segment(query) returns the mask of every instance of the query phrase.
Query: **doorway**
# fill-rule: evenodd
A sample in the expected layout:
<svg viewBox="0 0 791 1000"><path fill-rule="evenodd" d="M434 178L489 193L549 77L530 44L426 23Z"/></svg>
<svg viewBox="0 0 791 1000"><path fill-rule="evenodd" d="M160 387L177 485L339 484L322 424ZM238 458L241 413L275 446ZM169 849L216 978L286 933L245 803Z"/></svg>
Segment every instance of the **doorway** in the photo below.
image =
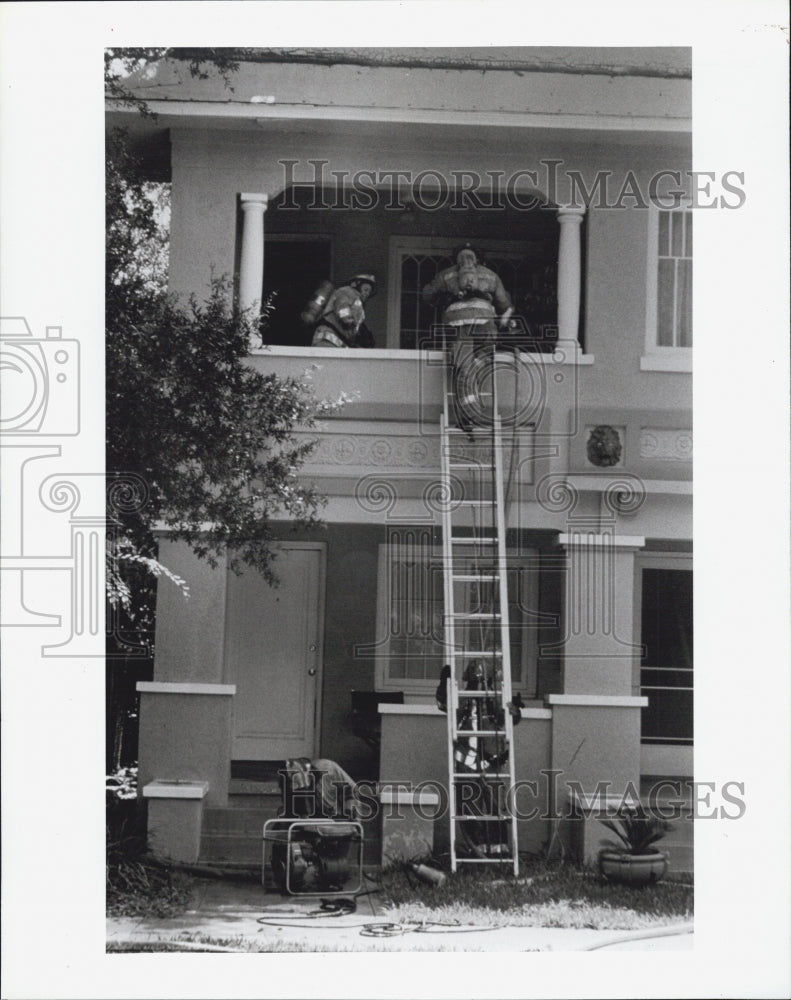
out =
<svg viewBox="0 0 791 1000"><path fill-rule="evenodd" d="M235 684L232 757L236 760L277 760L298 756L315 757L319 745L319 701L321 690L324 621L325 546L321 543L293 543L279 545L275 569L280 581L279 587L270 587L261 575L247 568L241 577L229 572L226 621L226 667L228 682Z"/></svg>
<svg viewBox="0 0 791 1000"><path fill-rule="evenodd" d="M332 276L331 242L328 237L266 234L264 260L264 300L270 293L275 292L274 307L264 334L265 343L275 345L306 346L311 343L313 328L302 324L300 314L318 285Z"/></svg>
<svg viewBox="0 0 791 1000"><path fill-rule="evenodd" d="M649 705L642 710L641 733L641 774L691 777L693 773L693 596L692 563L689 556L656 554L641 556L638 563L636 611L644 653L640 665L640 694L648 697Z"/></svg>

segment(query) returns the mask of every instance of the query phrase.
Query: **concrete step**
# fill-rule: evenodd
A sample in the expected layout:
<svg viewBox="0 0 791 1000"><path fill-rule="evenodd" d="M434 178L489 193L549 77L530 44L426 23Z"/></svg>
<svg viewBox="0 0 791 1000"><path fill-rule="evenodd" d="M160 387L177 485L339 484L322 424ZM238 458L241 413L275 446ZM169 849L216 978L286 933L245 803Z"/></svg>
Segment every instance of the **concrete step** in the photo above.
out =
<svg viewBox="0 0 791 1000"><path fill-rule="evenodd" d="M229 782L229 797L244 797L254 795L281 796L281 790L279 782L275 780L269 781L232 778Z"/></svg>
<svg viewBox="0 0 791 1000"><path fill-rule="evenodd" d="M260 837L266 821L277 816L277 805L273 807L258 805L254 807L240 808L208 808L204 810L203 816L202 835L223 835Z"/></svg>
<svg viewBox="0 0 791 1000"><path fill-rule="evenodd" d="M263 842L260 830L257 836L210 834L203 834L201 838L200 854L199 863L215 863L220 862L237 864L262 865L262 852Z"/></svg>

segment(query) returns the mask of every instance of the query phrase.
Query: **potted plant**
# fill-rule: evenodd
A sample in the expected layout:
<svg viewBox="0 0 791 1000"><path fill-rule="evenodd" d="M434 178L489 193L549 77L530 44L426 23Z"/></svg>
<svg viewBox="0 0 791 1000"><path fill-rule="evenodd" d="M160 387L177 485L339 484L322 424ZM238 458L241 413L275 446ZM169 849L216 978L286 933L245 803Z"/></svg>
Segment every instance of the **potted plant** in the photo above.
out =
<svg viewBox="0 0 791 1000"><path fill-rule="evenodd" d="M599 855L600 872L610 880L630 885L644 885L656 883L664 877L668 866L668 856L652 846L674 829L673 825L660 817L646 812L642 806L631 804L621 807L615 820L601 819L602 824L614 833L619 839L602 841L602 849Z"/></svg>

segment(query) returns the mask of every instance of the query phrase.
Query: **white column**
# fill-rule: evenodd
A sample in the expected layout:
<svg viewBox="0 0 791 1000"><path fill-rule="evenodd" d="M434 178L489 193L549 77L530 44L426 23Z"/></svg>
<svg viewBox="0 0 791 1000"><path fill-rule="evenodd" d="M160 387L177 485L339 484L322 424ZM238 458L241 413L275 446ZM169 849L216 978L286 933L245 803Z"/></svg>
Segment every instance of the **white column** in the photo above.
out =
<svg viewBox="0 0 791 1000"><path fill-rule="evenodd" d="M239 294L239 307L243 310L249 309L260 310L263 286L264 252L264 213L267 207L268 195L259 193L241 193L241 206L243 213L243 228L240 267Z"/></svg>
<svg viewBox="0 0 791 1000"><path fill-rule="evenodd" d="M571 523L567 533L559 535L559 542L567 552L564 612L565 627L564 644L564 694L629 696L632 692L633 667L639 662L633 614L634 588L634 554L646 544L643 536L619 536L611 529L597 529L582 524Z"/></svg>
<svg viewBox="0 0 791 1000"><path fill-rule="evenodd" d="M578 207L561 207L558 211L558 219L560 226L560 235L558 277L558 338L562 341L578 341L581 292L581 224L583 220L585 209Z"/></svg>

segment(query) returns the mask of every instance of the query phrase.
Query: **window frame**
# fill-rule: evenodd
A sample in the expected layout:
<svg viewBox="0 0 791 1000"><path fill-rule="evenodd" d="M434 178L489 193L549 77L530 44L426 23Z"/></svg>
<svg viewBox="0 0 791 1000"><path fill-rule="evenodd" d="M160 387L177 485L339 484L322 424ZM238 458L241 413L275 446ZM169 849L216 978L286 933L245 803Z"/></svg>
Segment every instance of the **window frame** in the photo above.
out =
<svg viewBox="0 0 791 1000"><path fill-rule="evenodd" d="M637 553L635 563L633 611L634 634L642 642L643 571L647 569L678 570L694 573L693 553L668 552L664 553ZM694 721L693 724L693 738L687 742L654 743L644 742L641 734L641 746L645 752L646 748L666 748L691 752L694 747ZM633 694L643 695L642 674L643 669L672 669L670 668L642 667L641 658L638 654L635 658L632 679ZM693 720L695 691L693 662L692 684L691 688L693 699ZM693 577L693 622L694 620L694 575Z"/></svg>
<svg viewBox="0 0 791 1000"><path fill-rule="evenodd" d="M694 264L692 264L693 284L693 310L692 314L693 346L658 345L658 321L659 265L660 257L658 245L660 213L690 212L690 218L694 219L691 200L686 198L680 200L678 205L670 208L651 205L648 214L646 308L644 354L641 358L640 364L641 370L660 371L691 372L694 341ZM694 263L694 246L693 253L687 259Z"/></svg>
<svg viewBox="0 0 791 1000"><path fill-rule="evenodd" d="M388 677L389 651L389 624L392 610L386 599L389 594L389 568L388 553L407 553L411 547L390 543L381 543L378 547L376 624L375 687L378 691L401 691L413 701L425 700L433 701L438 679L392 678ZM539 551L535 549L506 549L507 570L518 570L526 581L526 603L536 616L532 628L527 618L528 612L523 612L521 627L521 682L513 679L515 672L512 665L512 685L514 692L520 692L526 700L535 698L538 684L539 578ZM441 565L443 554L441 546L433 546L428 553L425 549L418 555L424 564L428 559ZM512 629L514 623L508 622Z"/></svg>
<svg viewBox="0 0 791 1000"><path fill-rule="evenodd" d="M401 337L400 322L402 288L401 283L401 263L404 253L428 253L452 250L465 242L461 237L451 237L395 235L389 237L388 254L388 295L386 327L387 331L386 342L387 348L401 350L400 341ZM473 245L488 254L498 253L523 257L529 256L531 240L508 240L482 239L470 241Z"/></svg>

